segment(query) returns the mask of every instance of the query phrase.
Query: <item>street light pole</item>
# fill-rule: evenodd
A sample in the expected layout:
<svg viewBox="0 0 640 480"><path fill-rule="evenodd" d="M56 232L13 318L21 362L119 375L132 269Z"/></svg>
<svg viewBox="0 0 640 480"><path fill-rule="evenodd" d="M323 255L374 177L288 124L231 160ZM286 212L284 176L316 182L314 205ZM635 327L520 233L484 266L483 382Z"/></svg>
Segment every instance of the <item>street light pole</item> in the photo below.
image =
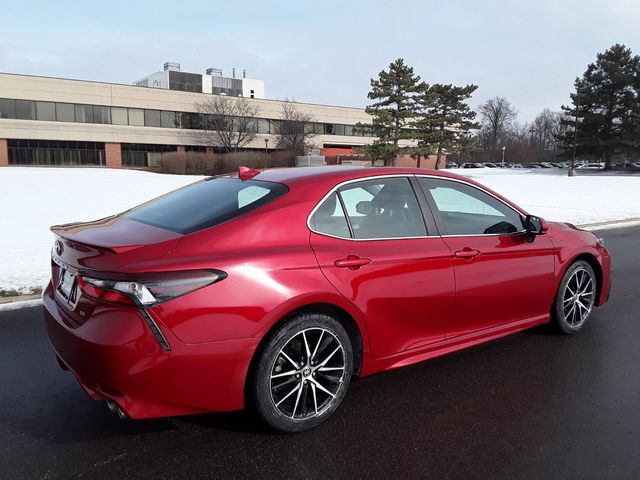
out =
<svg viewBox="0 0 640 480"><path fill-rule="evenodd" d="M576 111L575 114L574 135L573 150L572 157L571 166L568 173L568 176L575 176L575 169L576 155L577 143L578 121L578 117L580 105L580 84L578 81L577 86Z"/></svg>
<svg viewBox="0 0 640 480"><path fill-rule="evenodd" d="M265 143L265 154L268 154L268 145L269 139L267 138L266 137L264 141Z"/></svg>
<svg viewBox="0 0 640 480"><path fill-rule="evenodd" d="M505 161L505 156L506 146L503 145L502 148L502 165L501 165L504 169Z"/></svg>

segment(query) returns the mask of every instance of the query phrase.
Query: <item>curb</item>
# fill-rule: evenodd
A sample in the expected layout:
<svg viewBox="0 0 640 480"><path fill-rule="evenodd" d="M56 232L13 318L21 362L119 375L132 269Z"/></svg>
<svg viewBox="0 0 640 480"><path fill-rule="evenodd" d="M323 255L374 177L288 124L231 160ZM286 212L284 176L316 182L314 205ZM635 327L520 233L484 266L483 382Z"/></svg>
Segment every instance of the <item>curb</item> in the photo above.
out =
<svg viewBox="0 0 640 480"><path fill-rule="evenodd" d="M633 226L640 225L640 217L632 217L632 218L594 223L577 225L580 229L581 228L588 230L596 230L612 228L620 228L629 227Z"/></svg>

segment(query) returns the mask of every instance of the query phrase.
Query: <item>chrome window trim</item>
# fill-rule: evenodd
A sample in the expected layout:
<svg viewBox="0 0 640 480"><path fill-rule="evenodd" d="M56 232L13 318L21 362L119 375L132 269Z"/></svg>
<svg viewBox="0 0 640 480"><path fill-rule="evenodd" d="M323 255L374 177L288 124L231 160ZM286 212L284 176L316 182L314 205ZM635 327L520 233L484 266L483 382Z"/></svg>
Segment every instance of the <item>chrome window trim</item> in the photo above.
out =
<svg viewBox="0 0 640 480"><path fill-rule="evenodd" d="M506 203L495 195L486 190L461 179L453 178L430 174L411 173L409 174L387 174L370 176L347 180L335 185L329 192L325 194L312 210L307 218L307 226L310 231L319 235L342 240L361 242L361 241L394 240L414 239L437 238L474 237L482 237L509 236L518 235L526 232L525 229L508 234L488 234L434 235L403 237L365 238L361 239L342 237L316 231L311 226L311 218L326 199L343 186L353 183L364 181L388 178L407 178L408 180L412 177L419 178L419 177L440 179L460 183L476 189L492 197L521 216L526 218L526 214ZM347 213L344 212L346 218Z"/></svg>

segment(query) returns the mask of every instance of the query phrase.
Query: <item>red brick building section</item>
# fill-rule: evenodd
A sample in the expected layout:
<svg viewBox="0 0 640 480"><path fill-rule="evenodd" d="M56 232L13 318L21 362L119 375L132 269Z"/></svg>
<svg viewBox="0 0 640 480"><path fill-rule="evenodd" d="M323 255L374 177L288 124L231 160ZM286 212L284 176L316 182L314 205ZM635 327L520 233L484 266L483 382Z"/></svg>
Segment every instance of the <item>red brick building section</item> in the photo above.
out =
<svg viewBox="0 0 640 480"><path fill-rule="evenodd" d="M6 139L0 139L0 166L8 166L9 164L8 149L8 143Z"/></svg>
<svg viewBox="0 0 640 480"><path fill-rule="evenodd" d="M106 166L112 168L122 168L122 162L121 143L105 143L105 148Z"/></svg>

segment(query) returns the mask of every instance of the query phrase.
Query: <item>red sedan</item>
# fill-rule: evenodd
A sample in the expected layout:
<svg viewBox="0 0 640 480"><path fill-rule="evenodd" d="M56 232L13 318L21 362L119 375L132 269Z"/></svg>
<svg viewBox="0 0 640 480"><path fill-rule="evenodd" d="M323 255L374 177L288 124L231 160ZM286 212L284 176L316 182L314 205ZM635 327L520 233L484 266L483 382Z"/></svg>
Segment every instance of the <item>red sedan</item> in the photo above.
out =
<svg viewBox="0 0 640 480"><path fill-rule="evenodd" d="M302 431L321 423L335 411L345 395L351 378L408 365L551 321L566 335L582 330L594 306L605 304L610 290L610 256L599 237L568 224L545 222L481 185L457 175L414 169L322 167L258 171L242 168L238 175L204 179L123 213L97 221L51 227L57 238L52 253L52 279L43 295L47 333L62 368L70 370L91 398L104 400L122 417L141 418L241 409L251 404L271 427L284 431Z"/></svg>

